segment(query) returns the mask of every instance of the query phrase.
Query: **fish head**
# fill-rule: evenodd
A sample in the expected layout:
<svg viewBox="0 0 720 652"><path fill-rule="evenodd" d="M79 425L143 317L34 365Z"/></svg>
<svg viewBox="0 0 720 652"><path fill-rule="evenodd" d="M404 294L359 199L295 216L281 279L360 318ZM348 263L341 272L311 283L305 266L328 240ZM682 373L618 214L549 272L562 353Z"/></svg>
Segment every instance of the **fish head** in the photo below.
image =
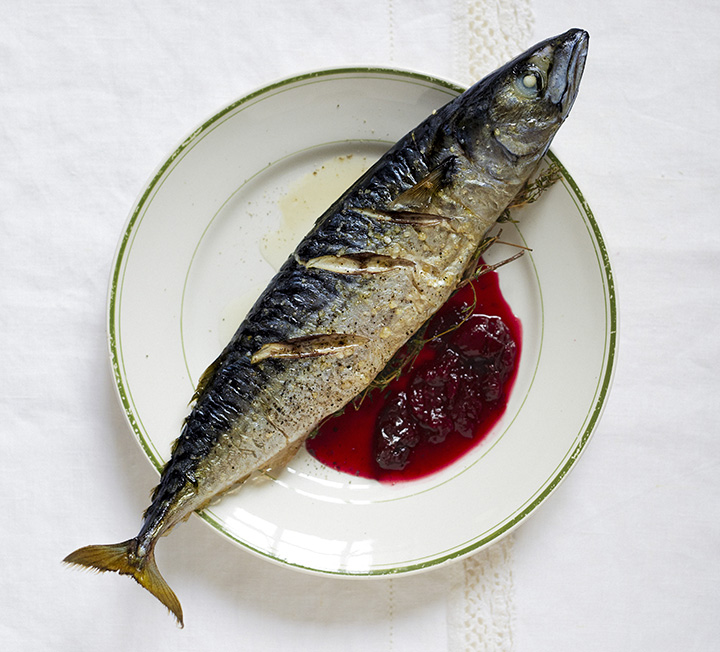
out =
<svg viewBox="0 0 720 652"><path fill-rule="evenodd" d="M589 35L584 30L573 29L563 34L546 40L536 45L484 79L466 93L469 105L464 112L463 138L470 155L479 159L487 156L488 143L513 165L524 162L534 163L545 154L555 134L568 115L576 97L587 54ZM472 142L482 143L482 151L472 152Z"/></svg>

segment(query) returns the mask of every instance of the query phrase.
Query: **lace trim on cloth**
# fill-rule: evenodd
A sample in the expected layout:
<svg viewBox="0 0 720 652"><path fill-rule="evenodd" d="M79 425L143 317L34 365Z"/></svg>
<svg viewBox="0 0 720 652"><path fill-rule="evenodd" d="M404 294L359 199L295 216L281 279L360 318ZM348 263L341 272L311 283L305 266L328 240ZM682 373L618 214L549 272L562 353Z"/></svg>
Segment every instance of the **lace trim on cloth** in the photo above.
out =
<svg viewBox="0 0 720 652"><path fill-rule="evenodd" d="M509 652L513 650L513 627L515 615L512 563L513 555L513 534L499 542L455 565L457 570L448 607L448 652Z"/></svg>
<svg viewBox="0 0 720 652"><path fill-rule="evenodd" d="M510 652L514 649L513 626L515 614L513 578L513 535L509 535L490 547L454 565L451 569L453 586L448 605L448 652ZM531 0L456 0L453 7L457 41L455 45L455 75L459 82L469 86L525 50L532 45L534 19Z"/></svg>
<svg viewBox="0 0 720 652"><path fill-rule="evenodd" d="M534 15L532 9L532 0L457 0L454 4L454 17L457 27L455 34L457 38L455 68L458 81L470 85L531 46L534 24Z"/></svg>

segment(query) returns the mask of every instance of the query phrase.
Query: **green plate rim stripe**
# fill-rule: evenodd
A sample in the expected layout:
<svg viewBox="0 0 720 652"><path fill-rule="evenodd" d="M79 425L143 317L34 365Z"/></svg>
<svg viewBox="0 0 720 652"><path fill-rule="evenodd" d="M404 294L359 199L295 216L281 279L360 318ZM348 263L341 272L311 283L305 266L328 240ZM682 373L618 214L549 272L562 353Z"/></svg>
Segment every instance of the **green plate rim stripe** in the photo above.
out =
<svg viewBox="0 0 720 652"><path fill-rule="evenodd" d="M606 310L609 314L605 353L607 357L599 382L599 391L588 420L576 446L542 492L523 510L489 535L476 540L470 545L443 556L399 567L395 561L393 568L378 568L356 572L344 570L326 570L313 568L282 559L257 549L233 536L209 510L198 514L202 519L243 547L272 561L315 573L329 575L366 577L391 575L429 568L466 555L508 533L543 502L565 477L585 448L604 409L615 368L617 352L617 318L616 289L605 242L591 209L573 178L551 151L546 155L558 166L567 182L580 203L577 208L586 217L597 245L601 275L606 284ZM464 92L464 88L456 84L420 73L389 68L369 67L352 67L316 71L292 77L263 87L237 100L214 115L188 136L182 142L157 170L143 191L128 219L116 251L108 295L108 343L112 369L118 394L136 438L158 471L163 464L149 447L137 416L133 412L131 394L124 381L119 328L120 297L122 290L121 280L136 231L136 225L149 204L153 191L157 192L171 165L204 134L223 117L241 105L272 91L303 81L336 75L365 74L377 74L424 82L436 90L444 88L456 93Z"/></svg>

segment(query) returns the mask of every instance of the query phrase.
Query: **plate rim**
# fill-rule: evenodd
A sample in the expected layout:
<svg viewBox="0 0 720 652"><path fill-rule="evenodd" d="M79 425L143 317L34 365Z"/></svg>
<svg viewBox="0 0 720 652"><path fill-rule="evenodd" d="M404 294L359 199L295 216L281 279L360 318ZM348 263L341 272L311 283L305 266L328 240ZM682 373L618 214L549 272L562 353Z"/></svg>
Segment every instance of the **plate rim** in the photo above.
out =
<svg viewBox="0 0 720 652"><path fill-rule="evenodd" d="M604 237L591 209L575 180L553 152L549 150L546 155L560 170L562 179L569 187L569 194L588 226L599 259L607 314L606 357L599 376L597 396L590 408L584 429L580 429L576 445L568 451L566 460L537 495L513 517L470 544L428 560L405 564L396 564L391 567L360 570L314 568L288 559L282 559L239 539L208 511L195 512L203 522L230 539L233 543L273 563L313 574L357 579L414 573L439 567L464 557L504 538L537 510L557 488L576 464L594 433L606 406L616 368L618 348L618 312L615 282ZM415 71L391 67L352 66L315 70L280 79L257 88L220 109L187 134L151 174L134 201L121 233L113 258L106 303L107 344L115 391L135 440L158 473L165 466L146 441L133 410L120 368L122 357L117 342L118 285L135 225L145 206L168 169L183 152L225 116L239 107L276 90L304 81L335 76L344 77L355 75L382 75L424 82L436 88L446 89L452 94L461 94L466 88L454 82Z"/></svg>

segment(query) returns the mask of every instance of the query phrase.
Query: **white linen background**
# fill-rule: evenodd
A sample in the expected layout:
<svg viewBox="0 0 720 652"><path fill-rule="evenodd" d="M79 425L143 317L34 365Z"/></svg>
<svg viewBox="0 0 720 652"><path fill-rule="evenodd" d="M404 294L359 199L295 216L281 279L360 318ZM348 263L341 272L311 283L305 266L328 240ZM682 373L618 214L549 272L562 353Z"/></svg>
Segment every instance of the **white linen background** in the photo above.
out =
<svg viewBox="0 0 720 652"><path fill-rule="evenodd" d="M0 9L0 418L3 435L0 622L1 649L311 650L708 650L720 638L719 479L717 336L720 238L716 220L719 89L713 76L720 61L720 9L710 1L685 4L629 0L581 5L565 0L519 0L515 2L356 0L326 4L303 2L24 2L7 0ZM273 565L238 549L195 518L176 530L158 551L159 563L185 606L187 627L179 631L161 606L132 582L110 574L95 577L63 567L59 559L79 545L121 537L136 526L157 476L134 442L114 393L105 343L105 301L113 252L133 201L153 170L192 128L227 103L270 81L312 69L363 64L408 68L467 84L531 43L573 26L591 32L590 54L579 101L552 147L583 190L605 235L619 290L621 356L605 416L577 468L540 510L507 541L465 562L417 576L362 582L309 576ZM476 49L479 40L513 46L510 51ZM489 611L472 612L477 601Z"/></svg>

